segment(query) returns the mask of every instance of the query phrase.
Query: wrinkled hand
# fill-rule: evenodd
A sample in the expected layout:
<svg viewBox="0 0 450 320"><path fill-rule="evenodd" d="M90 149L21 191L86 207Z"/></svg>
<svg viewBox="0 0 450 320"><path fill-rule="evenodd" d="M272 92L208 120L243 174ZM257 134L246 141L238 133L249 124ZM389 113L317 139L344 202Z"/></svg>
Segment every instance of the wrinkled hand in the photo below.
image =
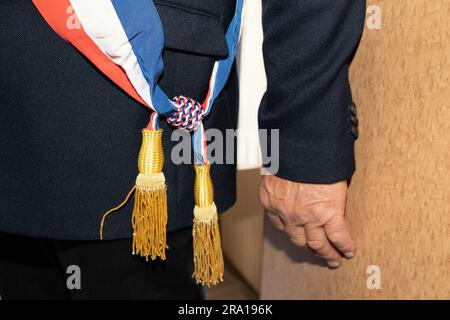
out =
<svg viewBox="0 0 450 320"><path fill-rule="evenodd" d="M342 263L343 256L349 259L353 257L355 250L355 246L344 219L347 191L347 182L343 181L332 184L312 184L300 183L282 179L275 176L263 176L259 190L260 200L275 227L286 232L294 244L300 246L305 246L327 261L329 268L338 268Z"/></svg>

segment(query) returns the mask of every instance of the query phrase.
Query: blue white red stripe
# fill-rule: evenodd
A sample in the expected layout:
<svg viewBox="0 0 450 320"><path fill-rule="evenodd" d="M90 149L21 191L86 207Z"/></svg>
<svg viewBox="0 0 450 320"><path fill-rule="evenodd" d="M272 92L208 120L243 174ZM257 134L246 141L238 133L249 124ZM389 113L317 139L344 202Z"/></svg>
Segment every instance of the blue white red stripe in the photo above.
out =
<svg viewBox="0 0 450 320"><path fill-rule="evenodd" d="M176 126L194 130L193 140L196 163L207 162L206 147L206 141L202 119L208 115L216 100L226 83L233 65L241 32L244 0L236 0L235 14L226 33L226 37L229 53L225 59L219 60L214 64L209 86L208 94L201 106L201 113L196 102L191 101L182 106L175 100L169 99L159 86L158 81L164 67L162 57L164 42L162 25L157 11L153 1L147 0L61 0L55 6L53 2L46 0L32 0L48 22L62 37L70 42L89 58L98 67L135 98L142 102L158 114L171 119L170 123ZM62 4L69 1L82 26L82 31L73 33L69 30L62 28L60 19L54 15L67 16L67 9L62 11ZM158 119L157 115L152 115L149 125L150 129L158 129ZM119 72L125 73L127 78L131 85L125 83L124 78ZM90 39L99 49L98 54L89 42ZM109 60L121 68L115 68L108 63L105 57ZM139 100L134 94L139 94Z"/></svg>

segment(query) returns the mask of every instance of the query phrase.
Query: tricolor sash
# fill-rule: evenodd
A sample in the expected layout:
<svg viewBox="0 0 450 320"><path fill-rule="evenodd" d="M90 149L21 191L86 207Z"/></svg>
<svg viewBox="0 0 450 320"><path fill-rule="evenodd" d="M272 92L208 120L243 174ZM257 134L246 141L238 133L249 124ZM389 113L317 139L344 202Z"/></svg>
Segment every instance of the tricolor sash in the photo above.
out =
<svg viewBox="0 0 450 320"><path fill-rule="evenodd" d="M154 260L157 256L165 260L167 212L165 179L163 173L162 132L158 124L158 117L162 116L173 126L193 132L192 136L194 149L196 179L194 189L195 200L193 233L194 237L194 247L195 275L197 282L208 285L217 283L223 279L223 262L217 218L217 211L213 198L213 187L209 172L209 163L207 158L205 130L202 121L209 113L227 81L233 65L241 32L244 0L236 0L235 14L226 32L226 40L228 48L228 56L215 62L209 84L208 94L202 103L181 95L170 100L157 83L164 68L162 56L164 45L164 35L161 21L153 1L149 0L32 0L41 14L54 31L83 54L102 72L133 98L152 110L148 127L143 130L143 142L139 156L138 165L139 173L135 185L123 203L107 212L103 217L101 224L101 238L103 238L103 227L106 216L122 207L135 191L135 200L132 219L133 231L133 253Z"/></svg>

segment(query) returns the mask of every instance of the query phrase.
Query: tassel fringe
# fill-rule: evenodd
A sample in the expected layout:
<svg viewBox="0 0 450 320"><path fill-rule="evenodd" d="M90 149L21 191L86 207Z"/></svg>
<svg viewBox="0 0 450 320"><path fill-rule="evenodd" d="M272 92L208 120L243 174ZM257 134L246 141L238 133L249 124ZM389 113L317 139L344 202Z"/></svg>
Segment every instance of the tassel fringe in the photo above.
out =
<svg viewBox="0 0 450 320"><path fill-rule="evenodd" d="M154 260L159 256L162 260L166 260L166 229L168 217L167 214L167 203L166 186L164 177L162 173L151 176L140 174L137 179L135 191L135 200L132 218L133 234L133 255L139 255L143 257L148 261L149 259Z"/></svg>
<svg viewBox="0 0 450 320"><path fill-rule="evenodd" d="M202 208L196 207L194 211L195 216L193 230L194 252L194 263L195 267L194 274L197 283L208 286L215 285L223 281L224 263L222 252L217 210L216 206L214 204L206 208Z"/></svg>

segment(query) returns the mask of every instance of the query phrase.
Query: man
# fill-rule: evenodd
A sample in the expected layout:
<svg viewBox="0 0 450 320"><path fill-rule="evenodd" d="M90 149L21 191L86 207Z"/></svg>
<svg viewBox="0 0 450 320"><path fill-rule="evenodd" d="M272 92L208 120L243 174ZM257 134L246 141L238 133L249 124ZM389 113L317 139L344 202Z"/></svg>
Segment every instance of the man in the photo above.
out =
<svg viewBox="0 0 450 320"><path fill-rule="evenodd" d="M12 0L2 2L0 80L1 103L0 204L0 293L3 299L118 299L196 299L202 296L201 288L192 279L192 219L194 174L191 165L175 165L166 155L164 167L168 192L168 212L167 261L146 262L130 255L130 220L132 208L130 203L108 221L104 242L98 241L98 230L101 213L122 200L136 176L136 163L140 140L139 134L148 119L148 111L121 91L75 50L50 29L31 1ZM268 88L260 109L259 118L261 128L280 129L280 169L272 176L264 176L260 189L261 200L275 225L285 230L297 245L306 245L329 262L330 267L338 267L343 257L352 258L355 248L343 220L347 186L354 170L354 141L357 136L357 121L348 81L348 65L359 40L365 10L364 1L305 0L301 1L263 0L264 50ZM164 30L164 72L158 84L171 96L181 94L200 99L205 96L213 63L228 54L224 34L233 16L234 0L166 0L155 2ZM237 78L235 69L205 123L207 127L222 130L237 127ZM218 212L225 212L235 202L235 165L228 164L211 166ZM176 143L166 133L163 143L167 156ZM80 282L75 278L69 291L65 277L80 270ZM159 122L165 133L173 130L163 121Z"/></svg>

